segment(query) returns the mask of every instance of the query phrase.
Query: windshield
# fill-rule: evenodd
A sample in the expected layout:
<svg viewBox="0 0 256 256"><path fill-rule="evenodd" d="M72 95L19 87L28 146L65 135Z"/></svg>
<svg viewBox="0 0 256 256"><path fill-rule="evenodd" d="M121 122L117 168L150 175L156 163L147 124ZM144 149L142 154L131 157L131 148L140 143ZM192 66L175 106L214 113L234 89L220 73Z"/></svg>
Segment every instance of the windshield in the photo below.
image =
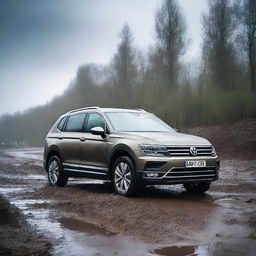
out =
<svg viewBox="0 0 256 256"><path fill-rule="evenodd" d="M131 112L107 112L106 115L113 127L116 131L125 132L174 132L174 130L169 126L161 120L152 114L147 113Z"/></svg>

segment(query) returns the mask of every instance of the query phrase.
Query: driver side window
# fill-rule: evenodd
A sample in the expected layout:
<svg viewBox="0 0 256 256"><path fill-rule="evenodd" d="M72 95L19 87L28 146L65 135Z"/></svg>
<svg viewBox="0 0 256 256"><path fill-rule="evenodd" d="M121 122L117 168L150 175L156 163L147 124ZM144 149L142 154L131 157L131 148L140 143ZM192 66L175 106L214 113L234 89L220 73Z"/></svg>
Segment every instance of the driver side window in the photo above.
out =
<svg viewBox="0 0 256 256"><path fill-rule="evenodd" d="M106 129L105 126L105 122L101 115L97 113L90 113L88 119L86 131L89 132L90 132L91 129L95 127L101 127L105 130Z"/></svg>

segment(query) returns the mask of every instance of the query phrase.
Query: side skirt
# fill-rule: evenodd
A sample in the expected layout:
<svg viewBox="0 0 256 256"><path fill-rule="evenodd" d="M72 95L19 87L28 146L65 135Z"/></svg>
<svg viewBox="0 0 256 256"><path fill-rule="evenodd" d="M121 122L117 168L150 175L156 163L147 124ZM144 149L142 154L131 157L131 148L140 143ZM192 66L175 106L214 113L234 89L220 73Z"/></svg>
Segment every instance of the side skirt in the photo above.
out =
<svg viewBox="0 0 256 256"><path fill-rule="evenodd" d="M108 169L108 168L94 166L86 165L82 165L67 163L63 163L63 169L66 174L70 177L83 177L92 178L96 179L109 180Z"/></svg>

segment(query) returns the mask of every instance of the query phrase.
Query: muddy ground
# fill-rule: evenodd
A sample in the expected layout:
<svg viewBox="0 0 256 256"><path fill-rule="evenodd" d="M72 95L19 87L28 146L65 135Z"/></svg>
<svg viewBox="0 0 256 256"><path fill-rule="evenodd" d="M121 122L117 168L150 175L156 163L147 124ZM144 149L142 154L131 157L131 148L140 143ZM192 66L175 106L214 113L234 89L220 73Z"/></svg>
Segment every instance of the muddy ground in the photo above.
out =
<svg viewBox="0 0 256 256"><path fill-rule="evenodd" d="M31 226L29 226L24 216L19 209L10 204L7 200L0 196L0 255L47 255L47 254L51 248L51 244L47 240L47 238L43 235L38 233L36 229Z"/></svg>
<svg viewBox="0 0 256 256"><path fill-rule="evenodd" d="M222 159L233 159L252 160L256 160L256 119L249 119L233 124L220 125L207 127L198 127L187 129L181 132L189 133L207 138L210 142L214 144L218 153Z"/></svg>
<svg viewBox="0 0 256 256"><path fill-rule="evenodd" d="M150 255L160 255L183 256L187 255L210 256L256 256L256 158L252 154L248 157L243 153L249 150L245 148L236 159L230 152L225 154L221 153L222 160L219 180L213 183L210 190L204 195L190 195L180 186L165 186L149 187L143 190L137 197L127 198L117 195L109 184L94 180L83 180L71 179L65 188L58 188L49 186L42 165L42 149L27 149L11 150L0 153L0 254L5 255Z"/></svg>

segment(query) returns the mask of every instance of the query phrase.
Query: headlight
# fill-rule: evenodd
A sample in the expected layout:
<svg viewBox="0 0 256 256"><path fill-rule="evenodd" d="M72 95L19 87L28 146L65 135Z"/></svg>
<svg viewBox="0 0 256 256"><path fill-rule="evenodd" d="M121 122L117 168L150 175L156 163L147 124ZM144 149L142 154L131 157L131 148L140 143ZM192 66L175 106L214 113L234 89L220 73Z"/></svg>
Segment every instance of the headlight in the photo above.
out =
<svg viewBox="0 0 256 256"><path fill-rule="evenodd" d="M154 156L168 156L169 154L167 148L165 146L157 145L139 145L140 149L147 155Z"/></svg>
<svg viewBox="0 0 256 256"><path fill-rule="evenodd" d="M215 156L216 155L216 151L214 146L212 144L212 156Z"/></svg>

